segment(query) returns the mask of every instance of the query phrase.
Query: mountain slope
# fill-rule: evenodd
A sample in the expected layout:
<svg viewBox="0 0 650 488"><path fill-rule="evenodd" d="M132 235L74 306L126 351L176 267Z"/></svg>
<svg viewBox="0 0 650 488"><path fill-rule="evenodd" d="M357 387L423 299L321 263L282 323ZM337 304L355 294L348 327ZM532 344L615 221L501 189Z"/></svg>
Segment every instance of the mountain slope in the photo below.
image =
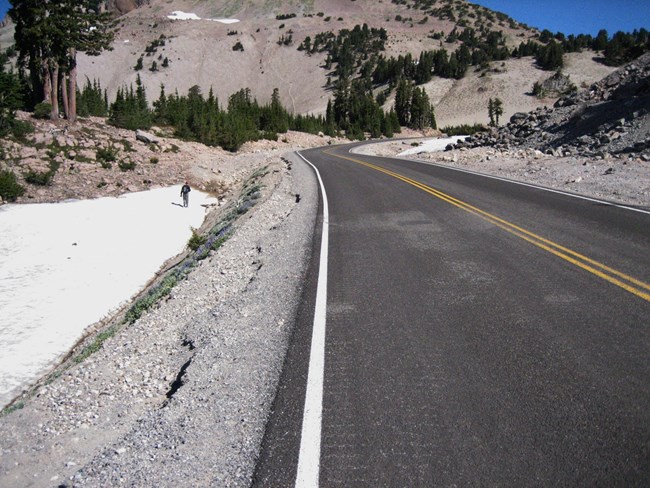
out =
<svg viewBox="0 0 650 488"><path fill-rule="evenodd" d="M421 52L444 48L453 53L460 42L448 43L444 40L452 31L472 27L503 32L507 45L513 47L535 35L537 31L526 27L505 16L462 0L382 0L313 0L302 2L291 0L113 0L108 4L119 16L116 23L118 27L113 50L98 57L78 56L80 85L86 77L99 80L112 101L119 87L134 85L139 74L150 102L158 98L162 84L168 94L176 90L183 95L195 84L206 94L212 88L223 105L229 95L246 86L260 102L268 101L274 88L279 88L282 103L296 113L323 113L333 93L327 85L329 72L325 68L326 52L307 54L297 48L307 36L313 38L323 32L337 32L362 24L387 30L388 37L383 55L387 57L410 54L416 59ZM469 73L461 80L435 78L425 87L435 106L439 126L487 121L487 100L498 96L504 101L505 115L551 104L556 99L538 100L530 95L533 83L549 77L551 73L537 69L531 57L491 63L490 69ZM593 52L569 55L565 71L577 87L590 85L613 70L592 60ZM176 10L193 14L203 20L172 20L168 17ZM237 23L222 23L209 19L238 19ZM141 57L144 67L137 72L134 68ZM385 109L391 108L392 100L389 96ZM159 69L151 72L154 61Z"/></svg>

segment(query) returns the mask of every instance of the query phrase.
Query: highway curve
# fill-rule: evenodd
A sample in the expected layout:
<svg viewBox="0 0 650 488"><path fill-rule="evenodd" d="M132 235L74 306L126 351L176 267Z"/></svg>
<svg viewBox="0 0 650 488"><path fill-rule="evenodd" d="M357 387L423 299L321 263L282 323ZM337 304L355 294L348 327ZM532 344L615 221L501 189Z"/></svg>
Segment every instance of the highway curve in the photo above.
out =
<svg viewBox="0 0 650 488"><path fill-rule="evenodd" d="M355 155L346 146L302 151L302 155L318 169L327 198L327 209L321 200L321 216L328 215L325 235L319 222L311 271L255 477L255 486L389 487L458 486L646 486L650 485L650 213L417 162ZM306 408L322 412L322 423L305 434L303 424L307 378L313 374L312 332L323 236L328 250L321 405Z"/></svg>

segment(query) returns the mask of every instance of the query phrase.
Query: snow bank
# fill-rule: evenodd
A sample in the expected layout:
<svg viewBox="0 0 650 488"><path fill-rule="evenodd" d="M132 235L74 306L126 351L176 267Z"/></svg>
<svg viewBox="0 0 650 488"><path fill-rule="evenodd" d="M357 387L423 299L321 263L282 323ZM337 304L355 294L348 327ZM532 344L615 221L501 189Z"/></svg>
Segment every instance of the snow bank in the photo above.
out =
<svg viewBox="0 0 650 488"><path fill-rule="evenodd" d="M118 198L107 198L51 204L7 205L0 207L0 340L0 407L6 405L21 388L39 377L80 338L85 328L98 321L138 292L154 275L164 261L183 250L191 234L191 227L200 227L207 211L200 204L215 202L207 194L192 190L189 209L181 207L180 186L123 195Z"/></svg>
<svg viewBox="0 0 650 488"><path fill-rule="evenodd" d="M205 20L214 21L226 24L231 24L241 22L237 19L203 19L198 16L194 13L187 13L180 11L175 11L166 17L172 20Z"/></svg>
<svg viewBox="0 0 650 488"><path fill-rule="evenodd" d="M402 156L417 154L424 152L435 152L444 150L447 145L455 143L468 137L469 136L456 136L452 137L431 139L423 141L420 145L401 152L397 155Z"/></svg>

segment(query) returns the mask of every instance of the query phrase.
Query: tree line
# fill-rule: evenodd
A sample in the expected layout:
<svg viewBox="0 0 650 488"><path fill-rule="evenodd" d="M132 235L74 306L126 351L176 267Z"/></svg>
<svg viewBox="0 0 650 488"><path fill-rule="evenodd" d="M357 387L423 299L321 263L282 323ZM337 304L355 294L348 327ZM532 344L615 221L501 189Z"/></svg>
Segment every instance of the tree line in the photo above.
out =
<svg viewBox="0 0 650 488"><path fill-rule="evenodd" d="M281 104L279 90L274 89L269 103L261 104L252 96L250 89L244 88L229 96L226 104L222 105L211 88L206 98L198 86L191 87L186 95L181 95L176 91L172 94L167 94L163 85L157 100L153 101L153 109L149 109L145 90L138 76L135 87L121 87L109 109L109 124L130 129L149 129L153 124L173 127L175 136L234 151L238 150L244 142L262 139L277 140L279 134L292 130L334 136L343 132L351 139L364 139L367 132L371 137L390 136L401 131L400 122L394 109L386 114L369 93L365 93L358 82L352 82L348 79L337 88L333 100L329 100L325 116L306 114L292 114ZM423 128L435 123L432 107L424 91L418 89L413 102L409 103L406 125ZM426 112L426 116L417 111Z"/></svg>

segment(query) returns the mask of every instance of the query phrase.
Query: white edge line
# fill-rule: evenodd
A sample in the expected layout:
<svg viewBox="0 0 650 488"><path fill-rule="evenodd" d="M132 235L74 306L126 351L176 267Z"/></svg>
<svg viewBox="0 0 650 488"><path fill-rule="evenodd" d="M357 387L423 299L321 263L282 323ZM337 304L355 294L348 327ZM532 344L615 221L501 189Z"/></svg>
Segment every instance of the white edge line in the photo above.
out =
<svg viewBox="0 0 650 488"><path fill-rule="evenodd" d="M612 202L581 195L564 191L529 183L507 178L456 167L419 159L396 156L374 156L377 157L382 157L390 159L397 159L415 162L422 164L434 166L461 172L480 176L506 182L554 193L605 205L646 214L650 214L650 211ZM358 154L351 151L357 148L353 148L348 151L352 154Z"/></svg>
<svg viewBox="0 0 650 488"><path fill-rule="evenodd" d="M317 488L319 483L323 391L327 292L328 236L329 214L327 197L322 179L318 169L299 152L295 153L314 169L319 182L323 200L323 223L321 241L320 258L310 355L300 447L295 488Z"/></svg>

